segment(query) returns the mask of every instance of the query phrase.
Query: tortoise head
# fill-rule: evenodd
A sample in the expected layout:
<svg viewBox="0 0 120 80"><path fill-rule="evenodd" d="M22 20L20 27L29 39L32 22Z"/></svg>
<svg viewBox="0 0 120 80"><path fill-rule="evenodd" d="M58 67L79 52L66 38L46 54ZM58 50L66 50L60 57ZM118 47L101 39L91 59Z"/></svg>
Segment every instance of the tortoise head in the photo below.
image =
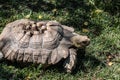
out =
<svg viewBox="0 0 120 80"><path fill-rule="evenodd" d="M84 48L90 44L90 38L89 40L88 36L78 35L76 35L72 37L71 40L74 46L78 48Z"/></svg>

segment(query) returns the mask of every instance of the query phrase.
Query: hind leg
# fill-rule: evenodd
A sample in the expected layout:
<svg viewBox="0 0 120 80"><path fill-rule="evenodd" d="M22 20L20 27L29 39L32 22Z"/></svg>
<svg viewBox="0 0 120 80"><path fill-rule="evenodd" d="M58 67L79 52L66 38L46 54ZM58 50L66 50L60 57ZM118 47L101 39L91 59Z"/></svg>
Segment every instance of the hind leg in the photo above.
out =
<svg viewBox="0 0 120 80"><path fill-rule="evenodd" d="M3 55L1 51L0 52L0 61L3 57Z"/></svg>
<svg viewBox="0 0 120 80"><path fill-rule="evenodd" d="M63 65L66 71L66 72L71 73L72 71L76 66L77 59L76 58L76 50L72 48L70 49L69 50L69 55L67 59L65 60L64 65Z"/></svg>

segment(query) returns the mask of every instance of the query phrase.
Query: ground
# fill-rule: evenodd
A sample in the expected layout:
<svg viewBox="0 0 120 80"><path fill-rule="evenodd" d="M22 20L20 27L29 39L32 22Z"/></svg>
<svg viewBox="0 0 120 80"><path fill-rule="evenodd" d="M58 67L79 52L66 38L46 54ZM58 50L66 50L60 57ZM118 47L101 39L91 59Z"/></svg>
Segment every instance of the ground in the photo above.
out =
<svg viewBox="0 0 120 80"><path fill-rule="evenodd" d="M85 53L84 52L78 51L78 62L77 67L73 73L72 74L66 73L62 70L61 65L52 66L48 68L44 73L42 69L41 70L41 65L37 65L37 66L33 64L22 67L19 65L23 65L19 63L13 63L6 61L0 61L0 80L120 80L120 28L120 16L119 12L120 8L120 1L118 0L113 1L111 0L99 1L101 0L81 0L83 1L75 0L59 0L61 1L53 0L35 0L37 1L31 0L2 0L4 1L0 1L0 32L2 31L6 24L13 21L18 19L25 18L36 20L56 20L65 25L71 26L74 27L76 32L83 35L87 35L90 37L91 41L90 45L86 48L85 56L80 56Z"/></svg>

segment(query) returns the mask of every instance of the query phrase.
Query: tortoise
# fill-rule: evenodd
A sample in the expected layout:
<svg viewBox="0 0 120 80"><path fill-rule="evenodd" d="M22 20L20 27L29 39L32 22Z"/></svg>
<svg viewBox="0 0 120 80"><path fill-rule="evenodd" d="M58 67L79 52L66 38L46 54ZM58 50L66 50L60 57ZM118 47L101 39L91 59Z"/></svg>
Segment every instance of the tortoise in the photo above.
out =
<svg viewBox="0 0 120 80"><path fill-rule="evenodd" d="M16 61L26 63L31 63L42 64L47 66L56 64L62 60L63 59L64 59L64 63L63 65L64 69L68 72L72 72L74 69L76 65L77 60L76 59L77 53L75 52L79 49L77 48L85 48L90 43L90 39L86 36L80 35L76 33L75 34L74 28L63 25L56 21L37 21L26 19L20 19L7 24L6 26L3 30L0 36L0 59L4 59L2 58L12 61Z"/></svg>

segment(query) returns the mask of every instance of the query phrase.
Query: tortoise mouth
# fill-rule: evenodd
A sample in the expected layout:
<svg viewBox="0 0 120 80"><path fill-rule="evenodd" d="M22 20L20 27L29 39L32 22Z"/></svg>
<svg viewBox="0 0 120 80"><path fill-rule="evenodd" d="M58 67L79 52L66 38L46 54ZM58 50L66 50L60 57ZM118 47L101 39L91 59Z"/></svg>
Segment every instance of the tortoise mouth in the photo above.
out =
<svg viewBox="0 0 120 80"><path fill-rule="evenodd" d="M84 41L80 43L82 44L80 45L84 46L88 46L90 43L90 41Z"/></svg>

